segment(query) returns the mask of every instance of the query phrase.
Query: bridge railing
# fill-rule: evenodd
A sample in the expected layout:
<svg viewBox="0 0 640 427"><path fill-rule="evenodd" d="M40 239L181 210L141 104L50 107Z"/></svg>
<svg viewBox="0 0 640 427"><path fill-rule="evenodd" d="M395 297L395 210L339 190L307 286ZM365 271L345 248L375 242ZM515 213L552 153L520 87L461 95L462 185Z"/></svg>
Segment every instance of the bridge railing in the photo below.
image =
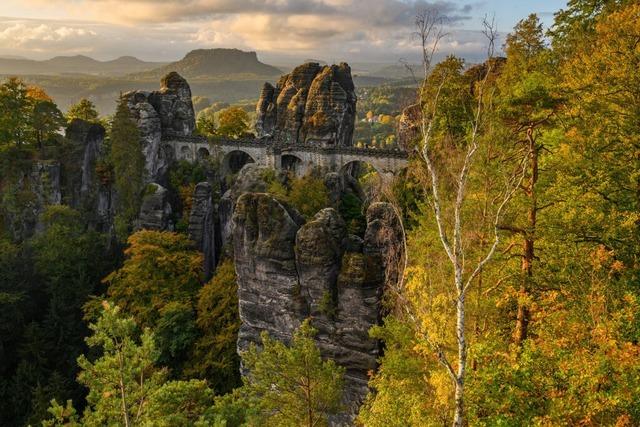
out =
<svg viewBox="0 0 640 427"><path fill-rule="evenodd" d="M332 154L353 155L371 157L397 158L404 159L408 157L408 153L404 150L400 148L385 149L366 147L353 147L337 146L329 147L316 144L281 144L265 138L246 138L236 139L215 137L210 139L200 136L190 136L188 137L180 137L168 138L166 142L188 143L218 145L230 147L264 147L273 151L283 153L295 151L315 152L325 154Z"/></svg>

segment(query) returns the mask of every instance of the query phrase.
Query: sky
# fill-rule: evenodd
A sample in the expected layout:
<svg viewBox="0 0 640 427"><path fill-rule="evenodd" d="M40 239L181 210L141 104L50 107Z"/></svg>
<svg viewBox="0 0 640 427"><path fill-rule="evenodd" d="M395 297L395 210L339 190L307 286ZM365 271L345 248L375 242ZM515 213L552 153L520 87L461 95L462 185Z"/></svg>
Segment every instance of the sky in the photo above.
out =
<svg viewBox="0 0 640 427"><path fill-rule="evenodd" d="M547 27L552 24L553 13L566 5L563 0L241 0L0 0L0 56L20 56L36 59L45 59L59 55L85 55L102 60L128 55L151 61L171 61L179 59L190 50L198 48L229 47L257 51L260 59L271 64L288 63L310 58L334 62L342 61L357 62L396 63L400 60L418 61L417 41L413 35L413 23L418 12L430 8L447 18L447 35L440 43L440 54L453 53L471 60L480 60L486 51L486 43L479 30L484 16L495 17L496 26L502 39L518 21L531 13L537 13Z"/></svg>

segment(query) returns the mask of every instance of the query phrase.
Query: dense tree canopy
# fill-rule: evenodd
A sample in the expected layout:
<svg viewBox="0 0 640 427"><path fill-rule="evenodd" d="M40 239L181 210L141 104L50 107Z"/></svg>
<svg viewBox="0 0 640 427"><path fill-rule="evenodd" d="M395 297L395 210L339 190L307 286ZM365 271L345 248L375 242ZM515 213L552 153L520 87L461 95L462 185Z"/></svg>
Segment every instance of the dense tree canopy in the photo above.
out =
<svg viewBox="0 0 640 427"><path fill-rule="evenodd" d="M74 119L79 119L90 122L97 122L99 117L98 113L94 104L89 100L83 97L79 102L69 107L67 112L66 117L69 122Z"/></svg>
<svg viewBox="0 0 640 427"><path fill-rule="evenodd" d="M640 122L640 5L631 0L569 0L547 32L536 14L523 18L506 37L502 57L474 65L450 54L435 65L426 49L426 74L418 86L407 80L359 89L355 144L385 147L396 145L396 127L404 107L411 104L418 121L415 140L403 141L409 153L409 166L394 180L376 180L373 169L354 165L340 179L341 192L330 190L322 168L297 177L295 167L283 174L269 168L260 177L265 191L310 219L324 207L336 207L348 226L348 245L374 251L366 238L366 214L371 199L391 202L402 220L406 265L398 282L382 296L382 321L369 332L380 343L379 366L369 374L370 392L357 415L356 426L477 426L640 426ZM223 426L319 426L342 414L346 367L338 365L319 349L313 318L305 320L286 344L266 334L243 355L236 350L241 323L233 244L221 248L211 280L205 280L202 255L192 237L199 217L191 214L196 184L207 180L214 190L209 203L214 207L235 176L224 177L217 162L172 162L162 180L172 207L175 231L140 230L139 212L147 181L142 136L123 96L94 162L84 163L79 145L64 136L65 120L99 121L93 102L83 99L63 115L46 91L14 77L0 82L0 425L90 426L94 425ZM248 109L196 97L199 134L239 139L251 133ZM98 191L79 203L72 182L79 168L85 177L96 174ZM210 244L220 245L222 217L213 214ZM427 12L418 19L419 28L431 35ZM54 190L49 181L59 172L63 188ZM340 328L348 334L350 326L326 324L322 329ZM98 214L106 226L95 224Z"/></svg>
<svg viewBox="0 0 640 427"><path fill-rule="evenodd" d="M247 113L242 108L236 107L230 107L219 112L218 121L219 123L217 131L217 135L233 138L238 138L246 134L249 130L250 119Z"/></svg>
<svg viewBox="0 0 640 427"><path fill-rule="evenodd" d="M146 171L145 166L145 158L142 152L139 129L133 121L125 98L121 97L118 104L111 126L110 139L110 160L115 176L115 188L118 194L118 214L116 218L116 229L120 238L125 239L131 229L133 221L138 216Z"/></svg>

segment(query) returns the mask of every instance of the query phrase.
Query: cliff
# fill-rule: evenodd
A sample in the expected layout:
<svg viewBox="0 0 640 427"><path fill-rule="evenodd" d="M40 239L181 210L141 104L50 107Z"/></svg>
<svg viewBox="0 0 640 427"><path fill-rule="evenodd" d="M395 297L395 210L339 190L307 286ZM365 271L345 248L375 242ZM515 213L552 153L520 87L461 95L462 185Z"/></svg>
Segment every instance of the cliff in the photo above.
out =
<svg viewBox="0 0 640 427"><path fill-rule="evenodd" d="M321 144L327 146L351 146L355 119L356 96L350 68L345 62L339 65L321 66L317 63L306 63L297 67L289 74L282 76L275 87L269 83L264 84L257 106L256 132L259 137L271 137L282 143L288 144L307 143Z"/></svg>
<svg viewBox="0 0 640 427"><path fill-rule="evenodd" d="M136 122L140 131L142 139L142 147L145 158L145 164L150 181L162 181L171 160L171 154L164 151L161 145L162 138L191 136L195 128L195 115L191 98L191 91L188 82L176 72L171 72L162 78L160 90L151 92L141 91L128 92L123 95L127 101L133 118Z"/></svg>
<svg viewBox="0 0 640 427"><path fill-rule="evenodd" d="M399 221L388 221L394 215L391 206L381 203L372 205L367 212L367 229L364 239L347 234L346 224L334 208L322 209L306 224L295 210L266 193L244 193L238 200L233 214L232 234L236 269L238 277L238 290L241 325L238 338L238 352L246 351L251 343L260 343L259 334L266 329L272 337L288 342L296 328L309 316L318 332L316 340L324 357L330 358L346 368L344 396L345 413L331 421L333 425L350 424L367 393L368 372L375 369L380 348L377 341L370 338L367 331L381 319L381 300L387 276L397 271L397 264L385 255L401 251ZM389 239L380 239L381 235L393 237Z"/></svg>
<svg viewBox="0 0 640 427"><path fill-rule="evenodd" d="M240 74L262 76L276 76L282 72L277 68L263 63L258 60L256 52L251 52L234 49L217 48L215 49L198 49L187 53L183 59L169 64L146 73L141 74L144 77L158 77L171 72L177 72L187 78L212 78L227 77Z"/></svg>

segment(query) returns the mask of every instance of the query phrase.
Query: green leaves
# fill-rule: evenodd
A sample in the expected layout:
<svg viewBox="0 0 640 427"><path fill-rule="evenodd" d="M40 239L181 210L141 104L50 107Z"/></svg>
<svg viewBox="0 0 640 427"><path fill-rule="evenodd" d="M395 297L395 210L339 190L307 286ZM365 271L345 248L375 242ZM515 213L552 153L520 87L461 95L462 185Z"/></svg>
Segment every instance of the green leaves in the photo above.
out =
<svg viewBox="0 0 640 427"><path fill-rule="evenodd" d="M153 393L161 386L166 376L166 372L153 366L158 354L151 332L146 328L139 337L136 325L132 318L125 317L120 314L120 308L105 302L103 305L104 311L97 323L90 325L93 335L87 339L88 346L101 348L103 356L92 362L83 355L77 361L82 370L77 379L90 390L87 399L88 406L83 416L83 425L140 425L147 415L148 401Z"/></svg>
<svg viewBox="0 0 640 427"><path fill-rule="evenodd" d="M94 104L89 100L83 97L79 102L69 107L66 116L67 121L70 122L74 119L78 119L83 120L89 122L95 123L99 121L98 113Z"/></svg>
<svg viewBox="0 0 640 427"><path fill-rule="evenodd" d="M215 276L201 288L198 294L197 309L197 326L200 334L194 345L192 355L185 369L185 374L191 376L199 378L206 378L211 387L218 393L225 393L240 385L240 360L236 350L237 334L240 325L235 268L232 260L224 259L216 268Z"/></svg>
<svg viewBox="0 0 640 427"><path fill-rule="evenodd" d="M254 345L243 356L244 367L250 372L245 378L242 392L246 399L255 402L259 411L258 417L260 425L271 426L308 426L327 425L327 417L341 410L340 400L342 395L344 368L338 366L331 360L323 361L313 338L316 332L307 319L296 332L290 347L269 337L265 332L262 336L262 351Z"/></svg>
<svg viewBox="0 0 640 427"><path fill-rule="evenodd" d="M239 107L230 107L220 112L218 117L219 125L216 134L224 137L237 138L244 136L249 130L250 119L248 113Z"/></svg>
<svg viewBox="0 0 640 427"><path fill-rule="evenodd" d="M142 151L140 133L136 123L132 120L126 99L121 97L118 102L116 112L111 124L110 141L110 158L115 176L115 186L118 196L118 208L116 222L117 233L120 239L124 240L129 233L133 220L137 217L140 206L145 174L145 159Z"/></svg>

